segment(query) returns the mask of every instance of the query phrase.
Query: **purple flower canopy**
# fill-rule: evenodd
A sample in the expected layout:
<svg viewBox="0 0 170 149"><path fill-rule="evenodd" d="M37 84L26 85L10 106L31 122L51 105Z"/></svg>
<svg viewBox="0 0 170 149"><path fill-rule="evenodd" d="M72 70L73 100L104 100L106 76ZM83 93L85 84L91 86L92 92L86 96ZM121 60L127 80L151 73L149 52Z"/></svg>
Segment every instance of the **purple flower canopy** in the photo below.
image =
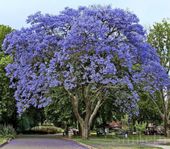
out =
<svg viewBox="0 0 170 149"><path fill-rule="evenodd" d="M106 7L93 7L80 7L76 9L67 8L58 15L54 16L48 14L44 15L39 12L28 17L27 21L30 25L30 27L15 31L8 35L4 41L3 48L7 54L13 55L13 63L8 65L6 69L7 73L11 81L11 87L16 88L15 97L17 101L18 111L21 112L31 105L42 107L47 106L51 100L49 92L51 88L62 86L67 90L75 90L81 86L86 86L90 84L95 88L100 86L107 87L112 87L120 85L126 85L132 93L133 98L138 99L134 86L137 85L142 85L148 91L153 92L168 85L169 82L168 77L164 69L160 64L160 61L155 49L150 46L146 41L146 33L142 26L139 23L139 19L133 14L127 11L120 9L112 9L110 6Z"/></svg>

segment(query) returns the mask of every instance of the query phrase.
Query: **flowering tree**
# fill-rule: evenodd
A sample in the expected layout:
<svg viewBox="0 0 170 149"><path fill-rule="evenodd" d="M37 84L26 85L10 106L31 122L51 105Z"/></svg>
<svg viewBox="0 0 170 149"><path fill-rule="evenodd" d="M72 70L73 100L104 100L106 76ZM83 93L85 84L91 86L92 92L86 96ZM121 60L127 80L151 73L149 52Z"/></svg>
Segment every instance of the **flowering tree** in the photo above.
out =
<svg viewBox="0 0 170 149"><path fill-rule="evenodd" d="M31 26L14 32L9 35L4 42L3 47L6 53L13 55L14 62L8 65L6 69L11 81L11 87L16 88L15 97L17 101L18 111L21 112L31 105L43 107L49 104L51 100L51 96L50 91L60 88L68 95L72 105L73 111L81 127L83 138L87 138L91 124L99 109L101 107L111 90L113 95L118 89L124 89L128 90L127 99L132 99L133 103L138 99L136 88L140 83L144 89L154 92L167 83L167 76L154 49L146 42L145 32L139 22L138 18L132 13L119 9L112 9L110 6L106 7L93 7L80 7L78 10L67 8L58 15L54 16L47 14L43 16L40 12L28 17L27 21Z"/></svg>

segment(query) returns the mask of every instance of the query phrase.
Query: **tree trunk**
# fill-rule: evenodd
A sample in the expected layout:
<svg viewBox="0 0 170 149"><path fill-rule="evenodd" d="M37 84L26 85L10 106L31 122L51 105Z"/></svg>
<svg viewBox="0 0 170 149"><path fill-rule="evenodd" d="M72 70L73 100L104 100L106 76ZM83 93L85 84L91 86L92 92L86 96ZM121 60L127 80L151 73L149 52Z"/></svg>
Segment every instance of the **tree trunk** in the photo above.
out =
<svg viewBox="0 0 170 149"><path fill-rule="evenodd" d="M168 118L167 119L166 132L167 137L170 138L170 122ZM168 115L167 117L169 117Z"/></svg>
<svg viewBox="0 0 170 149"><path fill-rule="evenodd" d="M88 123L84 123L81 127L82 131L82 138L84 139L88 139L89 135L89 128Z"/></svg>
<svg viewBox="0 0 170 149"><path fill-rule="evenodd" d="M169 128L170 125L168 117L169 116L165 113L164 117L163 121L164 119L164 136L166 137L170 137L170 126Z"/></svg>
<svg viewBox="0 0 170 149"><path fill-rule="evenodd" d="M78 121L78 126L79 136L82 136L82 129L79 122Z"/></svg>
<svg viewBox="0 0 170 149"><path fill-rule="evenodd" d="M81 129L81 135L83 139L88 139L91 125L92 125L93 120L95 117L99 109L102 104L102 98L99 98L99 99L96 104L92 105L91 99L87 98L84 97L85 107L86 105L85 112L85 117L82 117L81 113L78 112L80 112L79 109L79 101L77 96L72 94L72 93L67 90L66 90L71 98L71 100L73 111L78 122L79 122Z"/></svg>
<svg viewBox="0 0 170 149"><path fill-rule="evenodd" d="M169 124L166 129L167 133L167 137L170 138L170 133Z"/></svg>
<svg viewBox="0 0 170 149"><path fill-rule="evenodd" d="M165 119L164 120L164 136L167 137L168 136L167 129L167 123Z"/></svg>

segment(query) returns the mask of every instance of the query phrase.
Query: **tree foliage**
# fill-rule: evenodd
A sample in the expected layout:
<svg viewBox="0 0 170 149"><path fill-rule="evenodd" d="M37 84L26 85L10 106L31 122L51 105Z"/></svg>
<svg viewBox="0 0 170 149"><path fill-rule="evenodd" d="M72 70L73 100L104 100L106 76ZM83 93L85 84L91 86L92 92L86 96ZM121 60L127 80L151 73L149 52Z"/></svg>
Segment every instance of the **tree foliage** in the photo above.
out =
<svg viewBox="0 0 170 149"><path fill-rule="evenodd" d="M151 29L150 28L150 32L148 36L148 41L152 46L156 48L160 58L162 66L164 66L166 69L166 74L170 76L170 25L169 21L164 19L163 21L159 23L155 23ZM170 137L170 130L168 133L168 131L170 124L170 86L168 85L163 88L159 90L155 96L151 98L154 104L158 109L158 111L164 122L165 133L166 137L168 134ZM158 101L161 100L161 104ZM156 101L155 100L155 99L160 99ZM170 81L170 77L169 78ZM161 107L159 106L161 105Z"/></svg>
<svg viewBox="0 0 170 149"><path fill-rule="evenodd" d="M12 28L8 26L2 25L0 25L0 48L2 51L2 45L4 38L5 40L6 35L10 33L12 30Z"/></svg>
<svg viewBox="0 0 170 149"><path fill-rule="evenodd" d="M1 25L0 26L0 123L15 123L14 120L16 116L15 113L16 109L15 105L15 101L14 96L13 98L14 93L13 89L10 89L9 86L10 82L8 77L6 77L6 73L5 68L8 64L12 62L12 58L9 56L4 54L4 53L1 48L1 46L3 42L3 40L7 34L9 34L12 30L9 26Z"/></svg>
<svg viewBox="0 0 170 149"><path fill-rule="evenodd" d="M161 109L162 109L161 104L162 106L162 100L160 98L156 98L155 101L157 104L158 102L159 107L155 106L150 98L152 98L146 93L142 93L142 96L141 94L140 99L138 103L139 109L139 115L136 117L134 118L139 122L144 122L157 124L161 124L162 122L161 116L160 115L158 111L159 111L158 108Z"/></svg>
<svg viewBox="0 0 170 149"><path fill-rule="evenodd" d="M163 21L159 23L155 23L151 29L150 30L148 37L148 42L153 45L152 46L156 48L158 53L160 57L162 66L163 66L167 69L167 73L169 73L170 71L170 23L169 21L164 19Z"/></svg>
<svg viewBox="0 0 170 149"><path fill-rule="evenodd" d="M71 105L71 101L69 100L67 95L63 90L59 89L51 91L52 103L49 105L44 109L45 112L45 116L47 120L51 122L60 127L65 128L68 126L75 126L76 119L75 118Z"/></svg>

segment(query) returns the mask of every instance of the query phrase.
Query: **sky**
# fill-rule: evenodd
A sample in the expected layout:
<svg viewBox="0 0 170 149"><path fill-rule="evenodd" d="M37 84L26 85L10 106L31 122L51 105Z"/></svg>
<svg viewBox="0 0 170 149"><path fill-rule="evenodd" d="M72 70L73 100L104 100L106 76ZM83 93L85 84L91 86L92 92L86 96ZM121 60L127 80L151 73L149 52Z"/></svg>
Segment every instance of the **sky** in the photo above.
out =
<svg viewBox="0 0 170 149"><path fill-rule="evenodd" d="M25 21L29 15L33 14L38 11L41 11L42 13L57 14L61 11L66 7L77 8L80 6L101 5L110 5L114 8L121 8L130 10L138 16L140 20L140 23L146 27L152 26L155 22L159 22L164 18L170 18L170 0L0 0L0 24L8 25L15 29L19 29L23 27L26 27L27 25Z"/></svg>

